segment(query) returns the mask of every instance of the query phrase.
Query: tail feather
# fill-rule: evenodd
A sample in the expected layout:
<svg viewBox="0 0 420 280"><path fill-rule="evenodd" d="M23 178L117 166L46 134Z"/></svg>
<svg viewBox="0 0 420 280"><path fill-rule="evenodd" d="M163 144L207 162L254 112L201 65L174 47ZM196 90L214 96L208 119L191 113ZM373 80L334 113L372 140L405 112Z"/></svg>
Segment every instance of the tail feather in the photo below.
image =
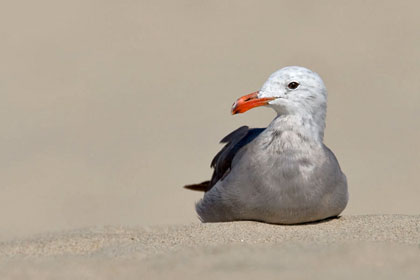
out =
<svg viewBox="0 0 420 280"><path fill-rule="evenodd" d="M206 192L210 187L210 181L204 181L204 182L197 184L193 184L184 186L185 189L187 189L195 191L201 191Z"/></svg>

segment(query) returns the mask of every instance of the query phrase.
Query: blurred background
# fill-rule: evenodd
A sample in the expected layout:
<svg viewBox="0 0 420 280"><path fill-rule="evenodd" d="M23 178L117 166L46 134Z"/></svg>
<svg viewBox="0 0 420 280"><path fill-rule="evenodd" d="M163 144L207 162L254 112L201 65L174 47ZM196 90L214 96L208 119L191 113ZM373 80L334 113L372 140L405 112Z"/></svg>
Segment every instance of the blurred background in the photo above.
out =
<svg viewBox="0 0 420 280"><path fill-rule="evenodd" d="M237 97L258 90L272 72L287 65L305 66L320 74L329 90L329 104L325 142L335 153L349 180L350 202L343 215L384 213L419 214L420 128L420 2L415 1L127 1L45 1L2 1L0 11L0 240L43 232L97 225L153 225L198 222L193 205L203 194L182 189L183 185L208 179L211 175L210 160L221 147L217 141L238 126L264 127L275 117L274 112L264 107L240 115L230 116L230 106Z"/></svg>

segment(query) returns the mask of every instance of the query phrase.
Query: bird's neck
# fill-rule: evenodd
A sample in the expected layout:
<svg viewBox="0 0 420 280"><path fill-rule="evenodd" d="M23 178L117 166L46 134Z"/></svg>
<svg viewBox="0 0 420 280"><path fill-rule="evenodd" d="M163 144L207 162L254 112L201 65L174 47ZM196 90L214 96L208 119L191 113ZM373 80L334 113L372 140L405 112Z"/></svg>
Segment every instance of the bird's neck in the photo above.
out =
<svg viewBox="0 0 420 280"><path fill-rule="evenodd" d="M289 134L294 134L302 138L306 141L312 142L315 144L322 144L323 140L325 124L324 118L320 118L316 119L311 115L300 115L288 114L286 115L279 115L272 121L268 127L273 133L282 134L285 132Z"/></svg>

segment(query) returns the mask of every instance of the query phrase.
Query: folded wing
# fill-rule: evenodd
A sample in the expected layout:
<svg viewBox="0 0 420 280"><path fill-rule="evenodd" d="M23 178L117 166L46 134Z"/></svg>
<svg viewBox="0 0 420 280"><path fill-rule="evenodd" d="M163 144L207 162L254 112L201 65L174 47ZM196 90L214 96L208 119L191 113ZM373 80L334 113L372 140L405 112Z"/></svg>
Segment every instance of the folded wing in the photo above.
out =
<svg viewBox="0 0 420 280"><path fill-rule="evenodd" d="M239 150L255 139L265 128L255 128L251 129L247 126L242 126L229 134L222 139L219 143L226 143L222 150L218 152L211 162L211 166L214 170L211 180L203 182L198 184L186 185L185 188L187 189L201 191L208 191L220 180L227 176L231 170L231 166L233 159Z"/></svg>

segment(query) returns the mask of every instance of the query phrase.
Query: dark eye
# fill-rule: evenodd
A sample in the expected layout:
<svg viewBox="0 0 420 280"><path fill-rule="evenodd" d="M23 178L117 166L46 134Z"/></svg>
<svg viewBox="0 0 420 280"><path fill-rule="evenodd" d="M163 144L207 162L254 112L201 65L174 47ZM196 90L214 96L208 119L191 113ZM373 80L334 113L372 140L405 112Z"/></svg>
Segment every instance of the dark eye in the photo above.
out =
<svg viewBox="0 0 420 280"><path fill-rule="evenodd" d="M295 82L291 82L288 84L288 88L294 90L292 89L296 89L299 85L299 83Z"/></svg>

